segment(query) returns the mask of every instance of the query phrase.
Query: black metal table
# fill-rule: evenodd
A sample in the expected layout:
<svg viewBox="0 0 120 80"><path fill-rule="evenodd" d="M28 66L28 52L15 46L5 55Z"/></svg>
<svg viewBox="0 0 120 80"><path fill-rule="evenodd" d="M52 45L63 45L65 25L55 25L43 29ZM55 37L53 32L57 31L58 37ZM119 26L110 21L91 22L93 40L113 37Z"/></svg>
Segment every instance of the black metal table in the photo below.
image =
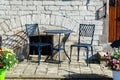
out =
<svg viewBox="0 0 120 80"><path fill-rule="evenodd" d="M45 30L44 32L48 34L48 33L53 34L58 34L58 38L59 36L58 41L58 47L57 48L53 48L53 49L58 51L59 53L59 62L60 60L60 51L63 50L64 50L64 52L68 59L70 60L70 59L67 53L66 52L65 47L65 43L67 40L70 34L70 33L74 32L71 30ZM60 40L61 42L60 38L61 40L61 34L62 34L66 35L65 40L63 43L63 47L61 47L60 42L61 44Z"/></svg>

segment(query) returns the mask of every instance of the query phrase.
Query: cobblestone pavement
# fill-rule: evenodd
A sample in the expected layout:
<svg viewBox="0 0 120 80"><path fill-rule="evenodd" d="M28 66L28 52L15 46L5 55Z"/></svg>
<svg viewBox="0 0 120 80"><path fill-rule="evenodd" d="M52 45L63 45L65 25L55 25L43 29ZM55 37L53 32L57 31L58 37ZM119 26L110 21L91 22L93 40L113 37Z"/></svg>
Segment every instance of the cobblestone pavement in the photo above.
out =
<svg viewBox="0 0 120 80"><path fill-rule="evenodd" d="M24 61L17 64L12 70L8 71L7 70L6 76L6 80L44 80L42 79L49 80L112 80L112 71L107 69L107 67L105 67L103 63L100 64L96 62L92 62L87 66L86 62L85 61L85 56L80 56L80 59L77 63L76 58L77 58L76 56L72 56L72 61L69 65L69 62L67 58L65 60L61 60L61 64L60 62L59 64L57 60L52 61L48 60L47 62L43 62L45 61L43 60L42 59L40 65L38 65L37 61L34 59L28 62L25 59Z"/></svg>

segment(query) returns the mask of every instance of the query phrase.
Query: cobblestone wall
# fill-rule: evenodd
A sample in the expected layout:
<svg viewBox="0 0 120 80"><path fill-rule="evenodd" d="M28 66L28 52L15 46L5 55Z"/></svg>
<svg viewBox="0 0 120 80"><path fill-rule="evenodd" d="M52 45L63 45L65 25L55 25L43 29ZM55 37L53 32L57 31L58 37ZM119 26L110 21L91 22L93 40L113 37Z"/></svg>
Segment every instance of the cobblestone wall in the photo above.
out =
<svg viewBox="0 0 120 80"><path fill-rule="evenodd" d="M76 41L77 37L76 38L78 29L80 23L92 23L96 25L95 31L95 35L93 44L98 46L99 44L99 37L104 34L102 33L104 25L103 19L98 19L99 16L98 11L100 9L99 13L104 13L103 8L103 0L75 0L71 1L53 0L28 0L24 1L24 0L7 0L3 1L0 1L0 34L3 35L7 34L11 35L17 33L15 32L24 31L25 29L25 24L28 23L38 23L41 30L42 31L46 29L59 28L70 29L75 31L76 32L71 34L70 39L72 41Z"/></svg>

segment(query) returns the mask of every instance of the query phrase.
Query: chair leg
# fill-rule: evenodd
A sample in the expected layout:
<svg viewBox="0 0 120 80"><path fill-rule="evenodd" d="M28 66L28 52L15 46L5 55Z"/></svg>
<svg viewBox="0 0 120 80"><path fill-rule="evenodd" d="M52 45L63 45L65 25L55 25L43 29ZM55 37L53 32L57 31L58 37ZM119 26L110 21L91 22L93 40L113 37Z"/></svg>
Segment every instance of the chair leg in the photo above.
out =
<svg viewBox="0 0 120 80"><path fill-rule="evenodd" d="M89 59L89 50L87 46L86 49L86 56L87 60L86 58L87 65L88 67Z"/></svg>
<svg viewBox="0 0 120 80"><path fill-rule="evenodd" d="M47 61L50 56L51 61L52 59L53 61L53 47L54 46L50 45L51 47L51 51L50 55L47 56L45 60L45 63Z"/></svg>
<svg viewBox="0 0 120 80"><path fill-rule="evenodd" d="M41 53L39 52L41 52L39 47L38 49L38 66L40 63Z"/></svg>
<svg viewBox="0 0 120 80"><path fill-rule="evenodd" d="M29 51L27 55L27 62L31 59L29 55L31 51L31 47L29 47ZM33 49L32 54L34 50L35 49ZM30 46L30 45L29 44L29 46Z"/></svg>
<svg viewBox="0 0 120 80"><path fill-rule="evenodd" d="M49 45L51 46L51 56L50 57L52 61L53 59L53 45Z"/></svg>
<svg viewBox="0 0 120 80"><path fill-rule="evenodd" d="M72 45L70 48L70 61L71 63L71 59L72 51Z"/></svg>
<svg viewBox="0 0 120 80"><path fill-rule="evenodd" d="M77 61L79 61L79 57L80 47L76 48L78 49L78 52Z"/></svg>
<svg viewBox="0 0 120 80"><path fill-rule="evenodd" d="M93 47L91 45L91 53L93 57Z"/></svg>
<svg viewBox="0 0 120 80"><path fill-rule="evenodd" d="M29 59L29 52L27 55L27 63Z"/></svg>
<svg viewBox="0 0 120 80"><path fill-rule="evenodd" d="M47 61L50 56L48 55L45 60L45 63Z"/></svg>

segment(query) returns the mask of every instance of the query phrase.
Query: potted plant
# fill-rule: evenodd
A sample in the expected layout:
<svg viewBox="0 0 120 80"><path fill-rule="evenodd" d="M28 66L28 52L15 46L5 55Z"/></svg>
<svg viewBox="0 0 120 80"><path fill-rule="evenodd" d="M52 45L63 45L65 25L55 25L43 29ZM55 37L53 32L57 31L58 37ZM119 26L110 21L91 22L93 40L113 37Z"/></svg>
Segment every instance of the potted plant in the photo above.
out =
<svg viewBox="0 0 120 80"><path fill-rule="evenodd" d="M6 69L7 70L9 70L13 68L13 66L17 63L16 54L12 51L14 50L9 49L4 47L5 48L0 48L0 80L4 80L5 76Z"/></svg>
<svg viewBox="0 0 120 80"><path fill-rule="evenodd" d="M108 52L104 55L106 58L106 66L113 71L113 79L116 80L120 80L120 48L116 48L113 53Z"/></svg>

